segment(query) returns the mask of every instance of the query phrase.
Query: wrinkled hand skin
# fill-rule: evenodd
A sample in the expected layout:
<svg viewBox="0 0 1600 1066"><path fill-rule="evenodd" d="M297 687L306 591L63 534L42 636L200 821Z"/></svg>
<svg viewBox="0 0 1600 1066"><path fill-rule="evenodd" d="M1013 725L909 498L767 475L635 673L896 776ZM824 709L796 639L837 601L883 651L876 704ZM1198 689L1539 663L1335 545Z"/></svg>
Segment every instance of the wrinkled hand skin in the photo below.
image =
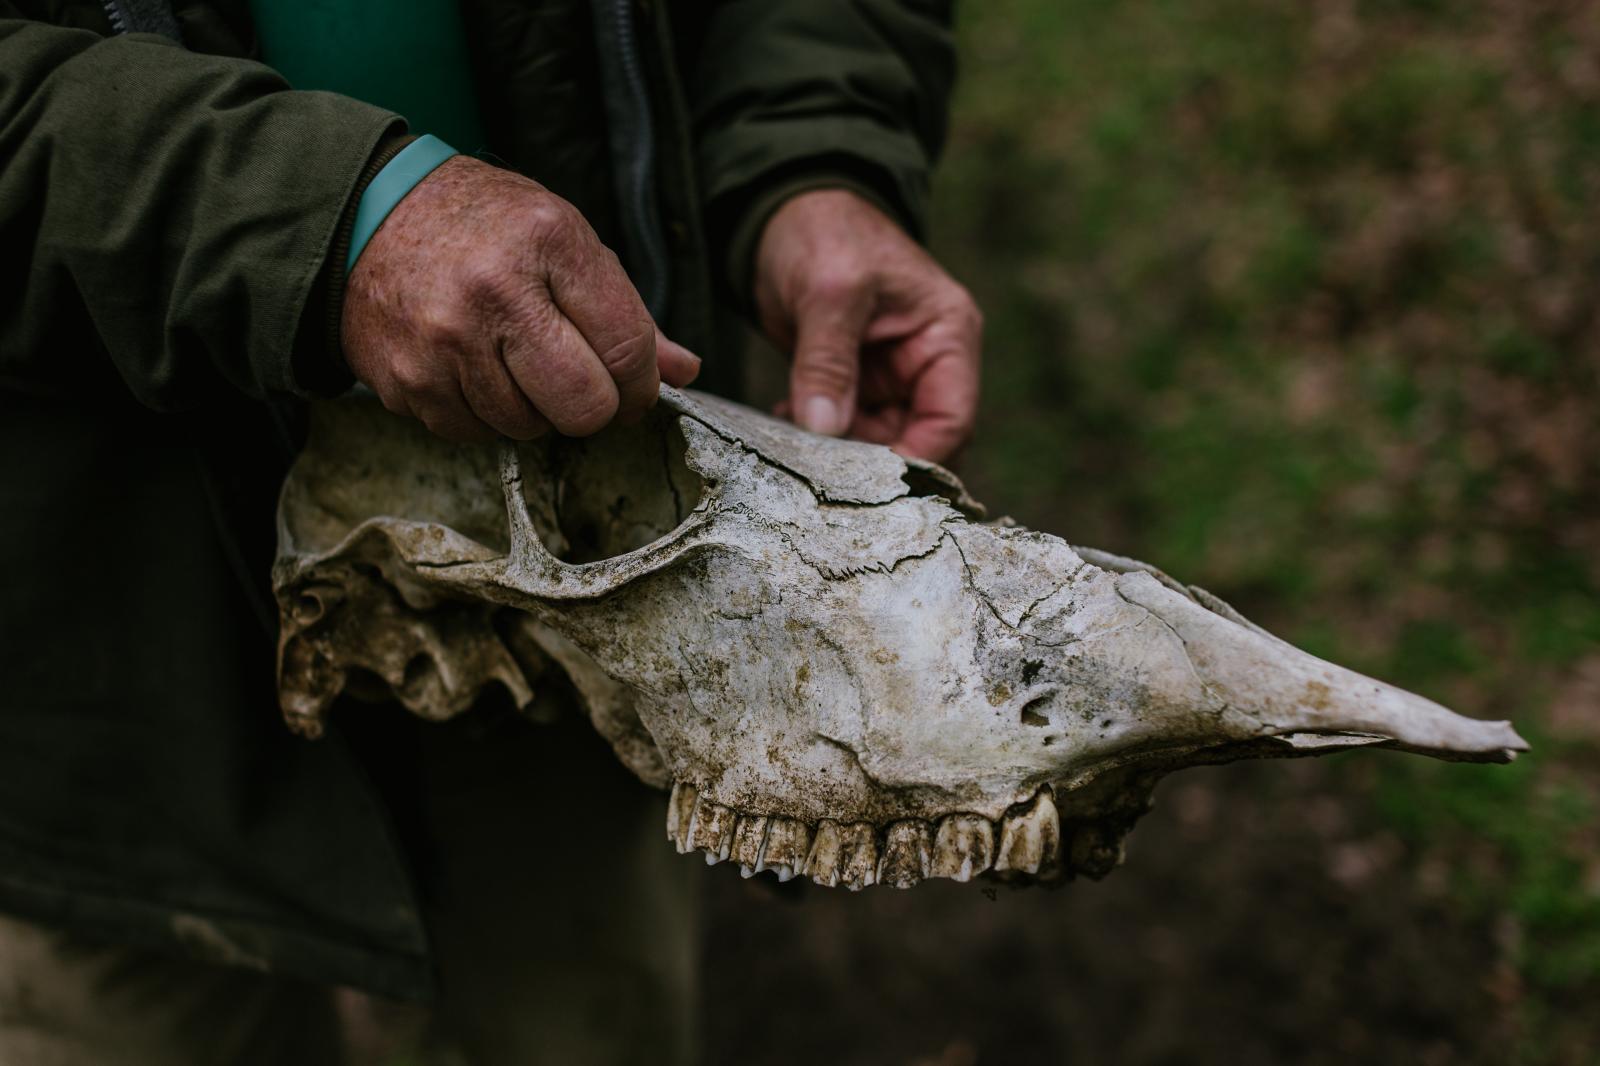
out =
<svg viewBox="0 0 1600 1066"><path fill-rule="evenodd" d="M786 202L765 226L756 255L755 294L760 321L768 336L794 356L789 398L778 411L813 432L887 445L906 455L936 461L947 461L971 435L978 399L982 317L971 296L893 221L858 195L839 188L805 192Z"/></svg>
<svg viewBox="0 0 1600 1066"><path fill-rule="evenodd" d="M698 373L699 359L661 334L617 259L572 205L531 180L459 155L441 165L400 202L371 239L349 279L341 321L342 342L350 368L394 413L416 417L437 435L457 441L487 441L499 435L526 440L553 429L581 437L599 431L614 419L635 420L655 403L661 381L684 385Z"/></svg>

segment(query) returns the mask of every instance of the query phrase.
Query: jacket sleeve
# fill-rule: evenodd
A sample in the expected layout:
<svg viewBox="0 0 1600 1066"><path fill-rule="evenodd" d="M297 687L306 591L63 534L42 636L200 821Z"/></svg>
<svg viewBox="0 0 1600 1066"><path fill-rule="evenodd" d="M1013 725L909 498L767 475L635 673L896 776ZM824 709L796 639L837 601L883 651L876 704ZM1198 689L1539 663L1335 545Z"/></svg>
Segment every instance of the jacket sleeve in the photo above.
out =
<svg viewBox="0 0 1600 1066"><path fill-rule="evenodd" d="M731 262L745 264L760 223L776 205L775 189L793 190L818 182L855 186L891 211L914 235L922 236L931 167L942 148L955 67L949 0L725 0L710 7L686 71L706 213L713 237L728 247Z"/></svg>
<svg viewBox="0 0 1600 1066"><path fill-rule="evenodd" d="M154 35L113 36L0 17L0 379L36 388L117 386L108 364L141 402L161 410L191 409L233 389L257 396L335 386L344 373L327 337L344 278L323 274L349 201L375 157L404 125L389 112L334 94L291 91L278 75L261 64L192 53Z"/></svg>

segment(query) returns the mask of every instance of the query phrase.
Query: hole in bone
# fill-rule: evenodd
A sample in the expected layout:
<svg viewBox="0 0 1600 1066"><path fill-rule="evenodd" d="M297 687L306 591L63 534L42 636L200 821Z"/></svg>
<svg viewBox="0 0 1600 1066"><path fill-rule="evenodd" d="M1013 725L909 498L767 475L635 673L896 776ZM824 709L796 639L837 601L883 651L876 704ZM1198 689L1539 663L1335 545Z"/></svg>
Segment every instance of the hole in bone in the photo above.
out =
<svg viewBox="0 0 1600 1066"><path fill-rule="evenodd" d="M980 520L985 517L982 505L968 496L958 479L941 467L932 467L909 463L901 478L913 497L940 497L957 510L965 513L968 517Z"/></svg>
<svg viewBox="0 0 1600 1066"><path fill-rule="evenodd" d="M320 619L325 612L325 607L321 596L313 592L305 592L295 598L292 610L294 620L301 625L311 625Z"/></svg>
<svg viewBox="0 0 1600 1066"><path fill-rule="evenodd" d="M1049 696L1039 696L1030 700L1021 708L1020 717L1022 724L1033 727L1046 727L1050 725L1050 721L1047 715L1041 712L1049 705Z"/></svg>
<svg viewBox="0 0 1600 1066"><path fill-rule="evenodd" d="M685 460L686 445L675 414L658 406L635 426L613 425L592 437L577 439L553 435L521 446L524 492L534 526L547 550L565 562L579 564L611 558L638 549L664 537L684 521L700 501L705 485Z"/></svg>
<svg viewBox="0 0 1600 1066"><path fill-rule="evenodd" d="M422 652L409 657L403 668L402 687L406 692L415 692L425 684L434 675L435 667L430 657Z"/></svg>
<svg viewBox="0 0 1600 1066"><path fill-rule="evenodd" d="M901 477L913 496L937 496L953 501L953 492L951 486L936 477L929 471L910 466Z"/></svg>

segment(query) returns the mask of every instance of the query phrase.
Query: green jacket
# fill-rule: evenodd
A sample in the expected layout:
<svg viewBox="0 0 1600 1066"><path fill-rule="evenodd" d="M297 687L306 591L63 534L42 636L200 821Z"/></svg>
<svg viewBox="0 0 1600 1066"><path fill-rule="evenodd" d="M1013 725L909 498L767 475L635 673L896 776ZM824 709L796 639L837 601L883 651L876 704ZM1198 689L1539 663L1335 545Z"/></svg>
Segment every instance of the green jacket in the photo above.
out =
<svg viewBox="0 0 1600 1066"><path fill-rule="evenodd" d="M275 613L267 586L276 491L296 446L300 400L350 385L337 345L343 239L354 197L405 126L398 116L338 95L294 91L256 62L245 0L191 0L174 4L183 44L145 33L117 34L98 0L0 0L0 553L0 909L96 934L398 995L424 995L431 979L409 858L349 739L297 740L280 723L274 700ZM605 131L630 128L604 72L613 47L582 0L461 0L482 110L495 155L574 201L623 253L641 288L666 292L665 330L705 355L713 383L735 388L728 322L760 223L782 197L805 185L840 182L862 189L917 229L952 76L947 4L931 0L635 0L652 142L609 143ZM638 248L640 220L617 194L640 160L647 143L656 250Z"/></svg>

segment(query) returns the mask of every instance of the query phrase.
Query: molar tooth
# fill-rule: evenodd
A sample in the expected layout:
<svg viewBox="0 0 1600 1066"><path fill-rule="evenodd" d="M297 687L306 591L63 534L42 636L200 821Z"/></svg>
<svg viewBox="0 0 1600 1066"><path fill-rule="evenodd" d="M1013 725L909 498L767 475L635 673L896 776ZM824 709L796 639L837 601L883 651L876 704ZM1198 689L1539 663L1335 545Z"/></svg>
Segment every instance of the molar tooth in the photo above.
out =
<svg viewBox="0 0 1600 1066"><path fill-rule="evenodd" d="M752 876L758 868L769 821L766 816L746 815L738 819L734 832L729 858L740 864L743 877Z"/></svg>
<svg viewBox="0 0 1600 1066"><path fill-rule="evenodd" d="M802 871L812 848L812 832L805 823L790 818L774 817L769 820L765 841L755 866L755 871L772 870L780 882L786 882Z"/></svg>
<svg viewBox="0 0 1600 1066"><path fill-rule="evenodd" d="M690 849L688 839L698 792L694 786L683 782L674 782L668 806L667 819L667 833L669 840L673 841L679 854L687 853Z"/></svg>
<svg viewBox="0 0 1600 1066"><path fill-rule="evenodd" d="M873 827L866 823L841 824L828 818L818 823L815 839L803 870L815 883L828 887L843 885L851 891L857 891L874 883L876 879L877 851Z"/></svg>
<svg viewBox="0 0 1600 1066"><path fill-rule="evenodd" d="M876 881L901 889L913 887L930 874L933 833L928 823L920 820L906 820L892 824L887 833L882 854L876 874Z"/></svg>
<svg viewBox="0 0 1600 1066"><path fill-rule="evenodd" d="M729 857L736 816L730 808L702 799L696 807L689 835L689 848L706 852L707 865L713 865Z"/></svg>
<svg viewBox="0 0 1600 1066"><path fill-rule="evenodd" d="M1002 820L1000 840L994 865L996 871L1049 876L1057 870L1060 854L1060 827L1057 809L1049 793L1042 789L1030 807L1023 813L1007 816Z"/></svg>
<svg viewBox="0 0 1600 1066"><path fill-rule="evenodd" d="M994 837L993 826L986 818L971 814L955 814L945 817L940 823L934 845L929 876L947 878L960 882L965 882L988 869L993 861L994 851Z"/></svg>

